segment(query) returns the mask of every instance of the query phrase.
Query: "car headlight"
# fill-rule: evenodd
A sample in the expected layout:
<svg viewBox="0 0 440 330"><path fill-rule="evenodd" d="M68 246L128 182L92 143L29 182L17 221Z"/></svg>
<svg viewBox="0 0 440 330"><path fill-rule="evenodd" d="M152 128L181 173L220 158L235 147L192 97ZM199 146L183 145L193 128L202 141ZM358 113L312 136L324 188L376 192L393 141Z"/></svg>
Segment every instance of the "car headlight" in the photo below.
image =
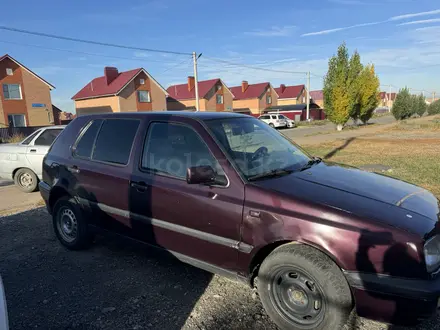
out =
<svg viewBox="0 0 440 330"><path fill-rule="evenodd" d="M440 236L434 236L425 243L424 247L424 251L425 261L427 269L428 272L431 273L440 267Z"/></svg>

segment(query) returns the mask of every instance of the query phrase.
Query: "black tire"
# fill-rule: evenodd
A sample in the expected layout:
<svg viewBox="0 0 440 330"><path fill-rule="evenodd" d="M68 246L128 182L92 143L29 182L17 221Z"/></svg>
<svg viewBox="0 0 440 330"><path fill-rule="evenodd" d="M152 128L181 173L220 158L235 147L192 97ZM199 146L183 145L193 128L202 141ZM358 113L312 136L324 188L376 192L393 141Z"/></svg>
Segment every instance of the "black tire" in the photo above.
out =
<svg viewBox="0 0 440 330"><path fill-rule="evenodd" d="M70 197L64 196L57 200L54 206L52 215L53 221L53 227L56 235L61 244L71 250L81 250L89 247L93 240L93 235L89 230L87 221L75 199ZM70 234L68 234L68 229L71 228Z"/></svg>
<svg viewBox="0 0 440 330"><path fill-rule="evenodd" d="M30 193L36 191L38 187L38 179L36 175L32 170L25 168L21 168L15 173L14 180L15 185L22 191L28 193Z"/></svg>
<svg viewBox="0 0 440 330"><path fill-rule="evenodd" d="M275 128L275 127L273 123L269 123L269 125L270 127Z"/></svg>
<svg viewBox="0 0 440 330"><path fill-rule="evenodd" d="M338 266L326 255L311 247L299 244L288 244L275 249L264 261L259 269L257 287L260 298L267 313L274 322L283 330L308 330L341 329L345 325L353 307L353 303L350 289L346 280Z"/></svg>

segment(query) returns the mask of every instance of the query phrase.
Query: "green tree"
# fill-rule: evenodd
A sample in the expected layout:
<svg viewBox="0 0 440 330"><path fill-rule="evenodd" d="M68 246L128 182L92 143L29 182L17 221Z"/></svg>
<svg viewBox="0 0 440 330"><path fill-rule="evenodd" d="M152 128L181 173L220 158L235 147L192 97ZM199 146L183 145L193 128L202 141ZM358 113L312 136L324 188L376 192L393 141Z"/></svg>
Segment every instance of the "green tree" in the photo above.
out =
<svg viewBox="0 0 440 330"><path fill-rule="evenodd" d="M408 118L413 114L413 103L412 98L409 92L408 88L404 87L406 88L401 89L396 96L392 109L392 112L394 116L397 120L400 120Z"/></svg>
<svg viewBox="0 0 440 330"><path fill-rule="evenodd" d="M355 51L350 59L349 63L348 76L348 88L350 96L350 108L351 106L350 116L354 121L356 123L360 116L361 98L362 89L361 87L360 76L363 70L363 65L362 65L359 53Z"/></svg>
<svg viewBox="0 0 440 330"><path fill-rule="evenodd" d="M431 103L428 108L428 114L431 115L440 114L440 100L438 100Z"/></svg>
<svg viewBox="0 0 440 330"><path fill-rule="evenodd" d="M350 95L348 75L349 75L349 58L347 49L345 43L339 46L336 56L329 59L329 68L324 80L323 95L324 93L324 106L326 110L326 114L330 121L336 124L338 130L341 130L350 117L350 115L352 104Z"/></svg>
<svg viewBox="0 0 440 330"><path fill-rule="evenodd" d="M424 115L427 109L427 105L424 97L423 94L419 94L421 95L415 96L415 113L420 116L420 117Z"/></svg>
<svg viewBox="0 0 440 330"><path fill-rule="evenodd" d="M358 117L365 125L372 116L379 103L380 83L379 79L376 75L374 65L367 65L362 71L358 79L359 91L359 113Z"/></svg>

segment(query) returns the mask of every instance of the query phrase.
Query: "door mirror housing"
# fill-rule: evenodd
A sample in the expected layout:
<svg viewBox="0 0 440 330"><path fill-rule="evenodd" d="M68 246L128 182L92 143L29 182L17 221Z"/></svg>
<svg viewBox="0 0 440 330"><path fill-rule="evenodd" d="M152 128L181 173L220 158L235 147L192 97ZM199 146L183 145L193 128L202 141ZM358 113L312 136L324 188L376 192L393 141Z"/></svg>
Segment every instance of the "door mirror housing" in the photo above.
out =
<svg viewBox="0 0 440 330"><path fill-rule="evenodd" d="M188 184L211 184L215 183L216 179L216 175L217 175L215 171L211 166L207 165L202 165L204 166L196 166L190 167L187 169L186 180Z"/></svg>

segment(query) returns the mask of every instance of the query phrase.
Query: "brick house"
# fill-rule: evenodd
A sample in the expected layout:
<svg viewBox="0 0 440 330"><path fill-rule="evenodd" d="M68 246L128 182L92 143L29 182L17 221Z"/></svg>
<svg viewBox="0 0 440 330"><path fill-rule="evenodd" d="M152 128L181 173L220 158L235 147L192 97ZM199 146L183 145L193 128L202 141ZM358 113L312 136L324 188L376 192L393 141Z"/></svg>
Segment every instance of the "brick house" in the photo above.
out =
<svg viewBox="0 0 440 330"><path fill-rule="evenodd" d="M19 62L7 54L0 58L0 82L2 89L0 96L0 127L44 126L53 124L53 112L50 91L55 87L36 74Z"/></svg>
<svg viewBox="0 0 440 330"><path fill-rule="evenodd" d="M306 90L305 85L288 86L281 84L279 88L275 88L275 90L279 96L278 99L278 105L287 105L306 104Z"/></svg>
<svg viewBox="0 0 440 330"><path fill-rule="evenodd" d="M380 100L379 107L387 107L392 108L394 102L397 94L395 93L380 92L379 96Z"/></svg>
<svg viewBox="0 0 440 330"><path fill-rule="evenodd" d="M232 111L233 101L233 95L230 90L221 79L217 78L215 79L207 80L198 82L199 100L199 111ZM167 91L169 95L167 99L167 110L196 110L195 87L195 82L194 77L189 76L186 84L173 85L167 88Z"/></svg>
<svg viewBox="0 0 440 330"><path fill-rule="evenodd" d="M241 86L237 86L230 88L231 91L234 96L233 102L233 106L234 112L240 112L250 114L254 116L258 116L263 113L264 110L272 106L276 106L278 103L278 94L269 82L260 83L256 84L250 84L249 85L247 81L243 81Z"/></svg>
<svg viewBox="0 0 440 330"><path fill-rule="evenodd" d="M312 102L318 105L322 108L324 108L323 90L315 90L315 91L311 91L310 94L311 102Z"/></svg>
<svg viewBox="0 0 440 330"><path fill-rule="evenodd" d="M75 102L76 112L78 116L86 114L116 112L139 111L165 111L167 92L145 69L141 68L123 72L118 72L118 69L113 67L104 67L104 76L95 78L87 84L77 93L72 98Z"/></svg>

